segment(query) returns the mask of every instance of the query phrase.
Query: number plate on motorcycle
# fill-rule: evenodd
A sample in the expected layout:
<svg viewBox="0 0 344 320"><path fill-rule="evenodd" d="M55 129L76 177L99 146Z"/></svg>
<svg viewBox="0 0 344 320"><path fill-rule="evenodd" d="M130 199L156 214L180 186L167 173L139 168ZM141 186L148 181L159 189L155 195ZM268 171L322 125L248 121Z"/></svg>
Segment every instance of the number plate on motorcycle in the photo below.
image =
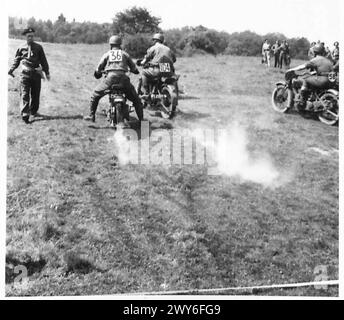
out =
<svg viewBox="0 0 344 320"><path fill-rule="evenodd" d="M170 73L171 72L171 68L169 63L159 63L159 66L160 72L166 73Z"/></svg>
<svg viewBox="0 0 344 320"><path fill-rule="evenodd" d="M334 82L337 80L337 74L334 72L330 72L328 75L328 77L329 81L333 83Z"/></svg>
<svg viewBox="0 0 344 320"><path fill-rule="evenodd" d="M122 50L111 50L109 56L109 62L122 62Z"/></svg>

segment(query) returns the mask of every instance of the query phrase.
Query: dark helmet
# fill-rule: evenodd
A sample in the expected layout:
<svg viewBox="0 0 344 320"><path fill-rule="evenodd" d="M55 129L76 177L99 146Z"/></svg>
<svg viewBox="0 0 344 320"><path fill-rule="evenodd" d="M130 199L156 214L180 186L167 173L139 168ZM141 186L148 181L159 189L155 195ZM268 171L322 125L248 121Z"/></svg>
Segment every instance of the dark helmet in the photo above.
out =
<svg viewBox="0 0 344 320"><path fill-rule="evenodd" d="M324 55L325 53L325 49L323 45L321 44L316 44L313 49L313 52L318 55Z"/></svg>
<svg viewBox="0 0 344 320"><path fill-rule="evenodd" d="M118 45L118 46L122 44L122 40L120 36L116 35L114 35L110 37L109 42L110 45Z"/></svg>
<svg viewBox="0 0 344 320"><path fill-rule="evenodd" d="M164 38L163 34L159 33L157 33L151 38L154 40L160 41L162 43L164 42Z"/></svg>
<svg viewBox="0 0 344 320"><path fill-rule="evenodd" d="M337 40L335 43L334 41L334 46L339 46L339 42Z"/></svg>

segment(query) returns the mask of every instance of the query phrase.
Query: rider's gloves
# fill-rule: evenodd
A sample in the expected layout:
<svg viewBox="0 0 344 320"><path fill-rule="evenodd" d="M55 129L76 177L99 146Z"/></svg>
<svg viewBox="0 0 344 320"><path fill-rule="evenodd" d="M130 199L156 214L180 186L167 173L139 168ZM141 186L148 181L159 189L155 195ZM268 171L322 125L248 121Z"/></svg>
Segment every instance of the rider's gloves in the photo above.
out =
<svg viewBox="0 0 344 320"><path fill-rule="evenodd" d="M97 71L94 72L94 76L96 79L100 79L102 77L102 73Z"/></svg>
<svg viewBox="0 0 344 320"><path fill-rule="evenodd" d="M137 69L133 71L132 72L132 73L137 75L138 73L139 75L139 70Z"/></svg>

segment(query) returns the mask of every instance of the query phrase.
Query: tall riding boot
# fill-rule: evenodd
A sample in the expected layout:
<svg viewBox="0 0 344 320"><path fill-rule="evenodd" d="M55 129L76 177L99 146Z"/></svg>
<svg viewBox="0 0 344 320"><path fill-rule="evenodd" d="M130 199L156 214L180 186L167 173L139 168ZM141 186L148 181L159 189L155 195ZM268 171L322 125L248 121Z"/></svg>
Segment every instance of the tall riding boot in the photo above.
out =
<svg viewBox="0 0 344 320"><path fill-rule="evenodd" d="M143 93L141 89L142 89L142 79L140 76L137 89L137 93L140 95L144 94Z"/></svg>
<svg viewBox="0 0 344 320"><path fill-rule="evenodd" d="M83 120L95 122L95 115L97 108L99 100L99 98L97 97L92 97L90 103L90 111L89 115L85 116Z"/></svg>
<svg viewBox="0 0 344 320"><path fill-rule="evenodd" d="M139 121L143 121L144 120L143 117L143 107L141 103L142 102L136 102L134 105L135 111L137 115Z"/></svg>
<svg viewBox="0 0 344 320"><path fill-rule="evenodd" d="M308 91L306 89L302 88L301 88L299 96L299 98L296 105L299 112L305 111L307 103L308 95Z"/></svg>

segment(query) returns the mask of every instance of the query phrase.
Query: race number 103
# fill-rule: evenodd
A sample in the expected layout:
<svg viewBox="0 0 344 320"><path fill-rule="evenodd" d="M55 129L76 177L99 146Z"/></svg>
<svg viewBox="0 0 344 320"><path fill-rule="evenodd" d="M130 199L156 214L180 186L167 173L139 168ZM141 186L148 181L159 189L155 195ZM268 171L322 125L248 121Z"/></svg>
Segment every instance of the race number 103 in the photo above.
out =
<svg viewBox="0 0 344 320"><path fill-rule="evenodd" d="M220 314L221 310L220 305L168 305L167 315L216 315Z"/></svg>

